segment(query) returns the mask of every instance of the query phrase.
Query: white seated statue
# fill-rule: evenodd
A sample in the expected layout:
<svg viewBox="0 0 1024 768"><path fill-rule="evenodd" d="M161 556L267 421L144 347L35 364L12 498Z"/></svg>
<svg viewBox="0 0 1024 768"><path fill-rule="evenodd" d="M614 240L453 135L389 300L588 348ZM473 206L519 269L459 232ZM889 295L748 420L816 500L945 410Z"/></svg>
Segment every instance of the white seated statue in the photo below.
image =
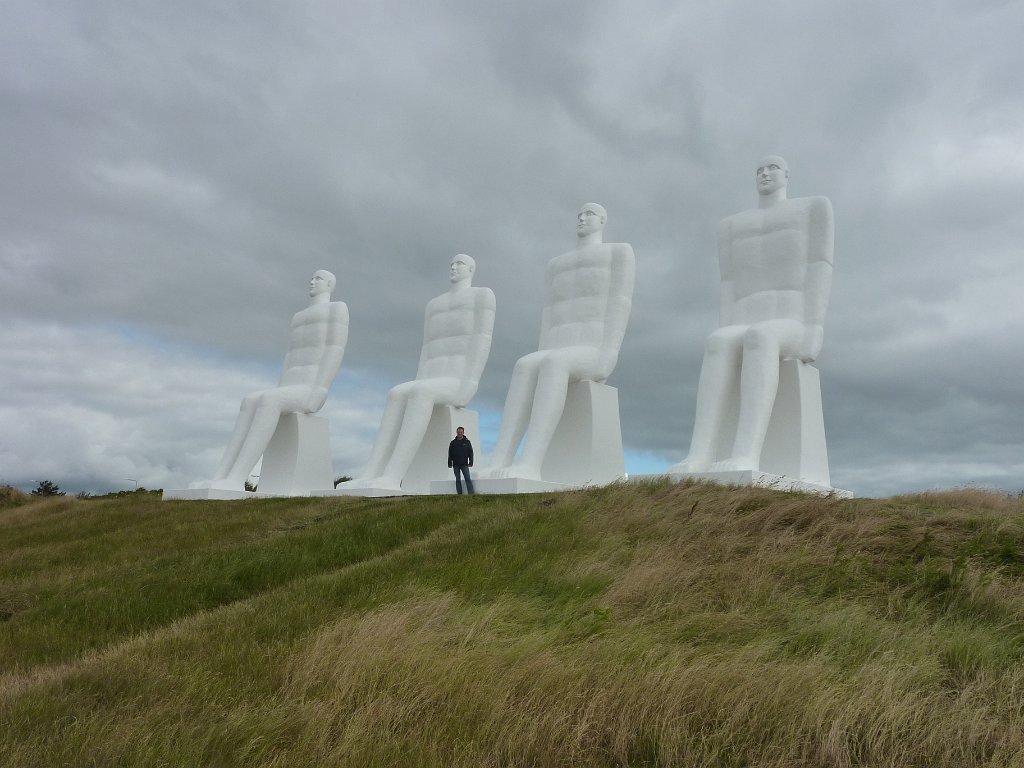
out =
<svg viewBox="0 0 1024 768"><path fill-rule="evenodd" d="M791 359L798 370L808 369L817 383L816 371L804 365L814 360L823 346L823 325L831 288L833 256L833 214L830 202L825 196L787 199L788 165L780 156L768 156L760 162L755 174L759 206L723 219L718 226L718 244L721 278L720 326L708 339L699 379L694 427L688 457L668 470L669 474L762 470L762 453L779 390L780 364ZM820 428L820 452L824 452L824 429ZM820 456L814 461L825 462L825 481L827 486L827 458ZM820 391L816 406L820 425Z"/></svg>
<svg viewBox="0 0 1024 768"><path fill-rule="evenodd" d="M283 414L311 414L321 409L326 401L329 388L340 367L347 342L349 322L348 307L342 302L330 302L330 296L336 284L336 277L328 271L317 270L309 283L310 305L292 317L289 345L284 360L282 375L276 387L247 395L242 402L232 435L213 479L191 484L189 488L242 491L251 471L267 449Z"/></svg>
<svg viewBox="0 0 1024 768"><path fill-rule="evenodd" d="M435 408L440 405L463 408L475 394L490 351L496 306L495 297L491 289L471 286L476 266L474 259L462 253L451 259L449 271L450 288L447 292L430 300L426 306L422 347L415 379L398 385L389 391L386 406L364 475L342 486L346 492L367 489L398 491L423 442ZM451 437L446 426L443 444L436 449L436 460L442 477L448 474L445 451Z"/></svg>
<svg viewBox="0 0 1024 768"><path fill-rule="evenodd" d="M635 255L628 243L603 243L603 232L608 215L600 204L587 203L577 213L577 247L552 259L547 265L539 349L517 360L505 402L497 443L488 468L478 474L483 479L509 478L544 480L545 459L564 413L570 386L582 381L603 383L615 368L630 313L635 279ZM613 400L615 436L621 446L616 398ZM522 441L522 450L516 455Z"/></svg>

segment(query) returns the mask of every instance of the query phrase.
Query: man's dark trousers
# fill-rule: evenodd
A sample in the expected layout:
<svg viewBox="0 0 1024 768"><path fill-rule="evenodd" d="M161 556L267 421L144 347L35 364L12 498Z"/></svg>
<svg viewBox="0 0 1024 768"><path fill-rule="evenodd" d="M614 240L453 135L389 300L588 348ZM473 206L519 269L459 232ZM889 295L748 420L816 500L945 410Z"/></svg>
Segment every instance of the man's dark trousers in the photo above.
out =
<svg viewBox="0 0 1024 768"><path fill-rule="evenodd" d="M460 496L463 492L462 478L460 476L460 471L465 478L467 490L468 494L474 494L473 484L471 479L468 465L453 465L457 492Z"/></svg>

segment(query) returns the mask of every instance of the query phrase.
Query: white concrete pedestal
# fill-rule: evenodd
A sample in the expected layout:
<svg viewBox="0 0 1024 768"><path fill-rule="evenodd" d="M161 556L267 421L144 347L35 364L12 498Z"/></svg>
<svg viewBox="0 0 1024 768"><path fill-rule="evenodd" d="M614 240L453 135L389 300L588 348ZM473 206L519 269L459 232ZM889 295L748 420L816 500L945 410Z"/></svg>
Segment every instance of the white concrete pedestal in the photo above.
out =
<svg viewBox="0 0 1024 768"><path fill-rule="evenodd" d="M794 359L781 361L778 390L757 471L700 472L669 475L674 479L694 478L727 484L764 486L784 490L797 490L850 497L852 493L831 487L823 418L819 373L813 366ZM738 383L730 397L718 439L718 460L726 459L733 445L738 415L739 392Z"/></svg>
<svg viewBox="0 0 1024 768"><path fill-rule="evenodd" d="M827 487L831 485L823 420L819 373L813 366L794 359L781 361L778 389L758 466L760 471ZM740 395L737 375L732 391L727 399L720 430L716 440L717 448L715 462L729 458L734 443Z"/></svg>
<svg viewBox="0 0 1024 768"><path fill-rule="evenodd" d="M625 470L617 391L614 387L591 381L582 381L571 384L568 390L565 408L542 464L541 477L543 481L577 487L589 485L605 485L625 477Z"/></svg>
<svg viewBox="0 0 1024 768"><path fill-rule="evenodd" d="M617 389L594 381L581 381L569 385L564 410L543 461L540 480L516 477L473 480L476 493L536 493L606 485L625 477L625 471L618 403ZM455 493L455 484L453 479L448 483L431 483L431 493Z"/></svg>
<svg viewBox="0 0 1024 768"><path fill-rule="evenodd" d="M276 430L265 452L257 488L260 495L277 496L306 496L313 490L333 486L333 470L331 461L329 423L326 418L309 414L290 413L281 416Z"/></svg>
<svg viewBox="0 0 1024 768"><path fill-rule="evenodd" d="M282 415L264 454L261 472L256 493L233 489L210 488L196 489L170 489L164 491L162 499L205 500L229 500L283 496L304 496L314 489L331 486L333 482L333 470L331 461L329 423L327 418L310 414L290 413Z"/></svg>
<svg viewBox="0 0 1024 768"><path fill-rule="evenodd" d="M778 391L761 456L759 469L763 472L796 478L800 481L827 487L831 485L824 426L819 372L815 367L797 360L785 360L781 363Z"/></svg>
<svg viewBox="0 0 1024 768"><path fill-rule="evenodd" d="M479 417L477 411L448 405L439 405L434 408L427 430L418 450L403 479L400 488L379 488L343 483L333 490L318 490L311 495L328 496L332 495L374 497L406 495L417 495L433 493L432 486L435 482L443 482L449 477L453 494L455 487L453 471L447 467L448 446L459 426L464 427L466 436L474 446L475 458L479 458Z"/></svg>

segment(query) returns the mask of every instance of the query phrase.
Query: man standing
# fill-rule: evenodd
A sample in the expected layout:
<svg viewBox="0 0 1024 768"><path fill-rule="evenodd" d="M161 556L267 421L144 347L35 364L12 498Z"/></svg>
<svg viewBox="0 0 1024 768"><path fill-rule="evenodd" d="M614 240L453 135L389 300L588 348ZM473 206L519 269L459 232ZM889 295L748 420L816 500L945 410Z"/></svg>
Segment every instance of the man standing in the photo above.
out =
<svg viewBox="0 0 1024 768"><path fill-rule="evenodd" d="M465 437L465 430L460 425L456 432L456 436L450 443L448 451L448 466L454 470L457 492L460 496L463 492L461 472L466 482L467 493L472 495L474 490L469 470L473 465L474 457L471 441Z"/></svg>
<svg viewBox="0 0 1024 768"><path fill-rule="evenodd" d="M348 307L342 302L331 302L330 297L336 283L335 275L325 270L316 270L309 283L310 305L293 316L288 349L285 356L282 374L277 387L250 394L243 399L233 432L220 464L212 480L191 483L190 488L205 489L243 490L245 481L269 444L283 413L314 413L324 406L332 382L340 367L347 342L349 322Z"/></svg>
<svg viewBox="0 0 1024 768"><path fill-rule="evenodd" d="M630 313L635 276L635 255L629 243L603 243L603 232L607 218L604 207L588 202L577 212L577 247L552 259L547 265L539 349L517 361L509 388L491 468L482 471L481 477L541 479L541 467L564 410L569 384L581 381L604 382L615 367ZM515 455L526 434L520 458Z"/></svg>
<svg viewBox="0 0 1024 768"><path fill-rule="evenodd" d="M688 458L669 469L669 473L747 470L757 470L778 389L780 360L795 359L808 363L816 358L822 347L824 318L830 294L833 262L833 210L827 197L787 198L789 170L785 160L777 156L767 156L759 163L755 176L759 206L721 220L717 233L721 276L720 326L708 339L699 380L695 422ZM734 435L725 434L724 423L731 394L738 382L738 425Z"/></svg>

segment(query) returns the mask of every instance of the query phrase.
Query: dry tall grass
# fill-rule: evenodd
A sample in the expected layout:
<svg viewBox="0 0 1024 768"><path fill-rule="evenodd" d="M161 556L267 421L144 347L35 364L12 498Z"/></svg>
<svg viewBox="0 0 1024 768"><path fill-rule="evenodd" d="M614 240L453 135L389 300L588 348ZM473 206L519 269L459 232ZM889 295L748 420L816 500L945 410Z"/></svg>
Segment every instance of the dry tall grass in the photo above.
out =
<svg viewBox="0 0 1024 768"><path fill-rule="evenodd" d="M306 568L281 564L281 578L242 597L169 618L139 634L122 633L107 646L47 663L20 665L0 680L0 724L11 736L0 744L0 765L481 766L1024 766L1024 507L1020 500L969 490L877 501L825 499L763 490L655 483L531 498L420 499L380 504L342 500L289 508L288 526L268 526L236 504L218 508L235 521L222 529L236 544L247 520L249 560L267 562L267 548L291 541L290 559L317 541L371 541L385 523L393 533L389 547L358 549ZM193 522L201 519L195 504L162 511ZM18 593L18 577L0 568L0 585ZM141 565L135 581L160 589ZM7 624L32 620L33 608L23 609Z"/></svg>

